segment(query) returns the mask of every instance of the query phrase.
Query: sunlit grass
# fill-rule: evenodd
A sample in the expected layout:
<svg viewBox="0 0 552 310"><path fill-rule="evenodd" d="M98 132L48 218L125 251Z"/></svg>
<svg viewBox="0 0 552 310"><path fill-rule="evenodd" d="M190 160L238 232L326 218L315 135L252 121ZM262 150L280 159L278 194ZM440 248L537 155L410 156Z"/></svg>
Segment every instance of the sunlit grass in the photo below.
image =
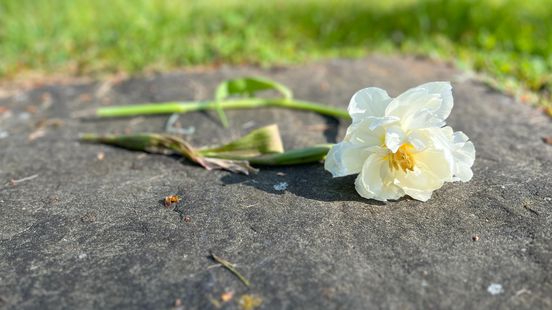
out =
<svg viewBox="0 0 552 310"><path fill-rule="evenodd" d="M291 0L269 1L212 1L146 0L52 0L46 1L24 0L2 0L0 4L0 77L10 78L29 71L47 74L60 73L75 75L112 73L122 71L132 73L194 65L225 63L237 64L250 63L265 65L298 62L332 56L356 57L372 52L403 52L432 55L454 60L461 65L488 74L502 87L531 90L542 98L551 99L552 80L552 0L467 0L419 1L395 0L377 4L384 1L299 1Z"/></svg>

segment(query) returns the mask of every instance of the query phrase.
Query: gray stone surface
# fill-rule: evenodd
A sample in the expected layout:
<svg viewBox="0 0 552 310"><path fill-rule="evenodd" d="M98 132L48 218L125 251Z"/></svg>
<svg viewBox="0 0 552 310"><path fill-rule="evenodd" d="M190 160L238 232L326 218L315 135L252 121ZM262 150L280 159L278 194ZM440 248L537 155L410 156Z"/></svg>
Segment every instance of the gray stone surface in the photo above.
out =
<svg viewBox="0 0 552 310"><path fill-rule="evenodd" d="M0 309L117 309L124 308L169 309L179 297L185 309L215 309L212 299L229 289L235 292L234 300L222 306L226 309L239 308L237 301L244 292L262 297L264 309L352 309L373 308L396 309L543 309L552 307L552 178L552 146L543 143L541 137L552 134L552 121L533 110L470 79L449 66L428 60L374 57L361 60L337 60L301 66L265 70L254 68L222 68L216 71L171 73L110 83L42 87L0 100L0 105L11 110L0 115L0 128L9 134L0 140ZM353 177L332 179L321 164L282 168L264 168L255 176L235 175L222 171L209 172L172 157L142 154L105 146L77 143L79 132L115 132L162 131L166 117L81 121L68 118L72 112L109 103L123 103L209 98L219 80L245 74L256 74L274 78L292 87L297 97L345 107L354 91L367 86L381 86L393 96L414 85L433 80L453 80L456 104L448 124L467 133L476 145L477 155L472 182L447 184L427 204L408 199L383 204L361 199L354 190ZM287 149L326 141L333 142L342 137L347 124L311 113L270 109L228 112L232 129L223 130L212 113L192 113L179 118L184 126L195 126L197 132L188 139L196 145L220 143L263 125L279 122ZM253 285L248 289L227 270L219 267L207 256L212 252L234 263ZM42 118L59 118L65 123L58 128L49 127L45 135L30 142L28 136ZM184 199L177 212L163 207L160 200L167 195L179 193ZM36 178L12 186L9 181L38 174ZM281 181L290 184L285 191L275 191L273 186ZM103 160L96 158L99 152L106 154Z"/></svg>

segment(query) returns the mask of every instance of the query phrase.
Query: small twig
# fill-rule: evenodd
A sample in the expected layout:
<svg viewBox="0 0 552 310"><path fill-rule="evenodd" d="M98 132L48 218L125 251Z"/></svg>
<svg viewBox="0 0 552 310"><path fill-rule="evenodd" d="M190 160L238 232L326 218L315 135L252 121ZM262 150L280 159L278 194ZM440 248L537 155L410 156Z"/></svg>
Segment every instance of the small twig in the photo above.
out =
<svg viewBox="0 0 552 310"><path fill-rule="evenodd" d="M236 276L248 287L250 286L250 282L242 275L235 269L233 264L219 257L212 253L211 252L211 257L218 263L219 263L231 272Z"/></svg>
<svg viewBox="0 0 552 310"><path fill-rule="evenodd" d="M539 212L538 212L531 208L526 205L523 205L523 207L532 213L538 216L540 215Z"/></svg>
<svg viewBox="0 0 552 310"><path fill-rule="evenodd" d="M223 265L219 263L216 264L212 265L207 267L208 270L215 268L221 267Z"/></svg>
<svg viewBox="0 0 552 310"><path fill-rule="evenodd" d="M207 296L212 305L217 309L221 308L221 303L215 298L210 294L207 295Z"/></svg>
<svg viewBox="0 0 552 310"><path fill-rule="evenodd" d="M531 294L531 291L524 288L520 289L522 290L517 291L515 295L513 296L516 297L523 294Z"/></svg>
<svg viewBox="0 0 552 310"><path fill-rule="evenodd" d="M20 179L16 180L12 179L8 184L15 185L19 183L20 183L31 180L39 176L39 174L36 174L34 175Z"/></svg>

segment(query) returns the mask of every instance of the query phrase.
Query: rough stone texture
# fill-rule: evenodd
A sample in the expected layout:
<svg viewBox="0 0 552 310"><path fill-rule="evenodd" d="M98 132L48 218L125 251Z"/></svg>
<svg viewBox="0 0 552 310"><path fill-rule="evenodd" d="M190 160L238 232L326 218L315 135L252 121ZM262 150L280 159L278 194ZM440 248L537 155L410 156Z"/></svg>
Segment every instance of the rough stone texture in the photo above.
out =
<svg viewBox="0 0 552 310"><path fill-rule="evenodd" d="M535 309L552 307L552 182L551 178L552 146L543 143L541 137L552 134L552 121L533 110L468 78L449 66L427 60L374 57L361 60L337 60L288 68L264 70L255 68L227 68L205 72L182 72L108 83L43 87L0 100L0 105L12 111L0 115L0 128L9 134L0 141L0 309L114 309L125 308L168 309L180 298L185 309L215 309L213 302L227 289L235 292L234 299L222 307L228 309L239 308L237 301L244 292L262 297L264 309L352 309L356 308L423 309L439 308L454 309ZM264 168L254 177L206 171L175 158L137 153L105 146L77 143L78 132L163 131L165 117L81 121L68 118L72 112L104 104L211 98L214 87L223 79L245 74L256 74L274 78L292 87L297 97L345 107L354 91L367 86L381 86L394 95L425 81L453 80L456 106L448 122L456 129L466 132L478 149L472 182L444 185L427 204L408 199L384 204L361 199L354 190L353 177L332 179L320 164L281 168ZM222 129L213 113L195 113L182 116L180 122L197 130L188 140L197 145L219 143L266 124L279 122L287 149L325 141L334 142L342 136L347 125L312 113L270 109L251 111L228 111L232 129ZM216 266L209 257L210 251L232 262L253 283L249 289L227 270ZM27 141L38 120L57 117L65 122L60 128L48 127L46 135L33 141ZM167 195L179 193L185 198L178 212L164 208L159 201ZM12 186L8 181L37 174L36 178ZM285 191L275 191L273 186L281 181L290 184ZM495 296L487 290L492 284L502 285ZM106 158L98 160L97 153L104 152Z"/></svg>

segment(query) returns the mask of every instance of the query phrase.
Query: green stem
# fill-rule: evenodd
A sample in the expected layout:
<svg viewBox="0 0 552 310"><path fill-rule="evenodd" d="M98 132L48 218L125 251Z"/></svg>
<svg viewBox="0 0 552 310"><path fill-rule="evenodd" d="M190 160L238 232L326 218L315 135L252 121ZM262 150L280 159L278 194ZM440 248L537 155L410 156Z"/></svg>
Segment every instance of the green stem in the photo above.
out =
<svg viewBox="0 0 552 310"><path fill-rule="evenodd" d="M99 117L119 117L143 115L182 113L207 110L216 110L217 106L223 109L247 109L263 107L275 107L302 110L310 111L338 118L350 119L348 112L343 109L320 104L312 102L286 99L243 98L245 99L234 99L224 100L217 103L217 101L207 101L199 102L195 101L189 102L177 102L155 103L123 106L105 107L99 108L95 111L95 115Z"/></svg>
<svg viewBox="0 0 552 310"><path fill-rule="evenodd" d="M198 152L203 156L212 158L216 158L234 160L247 160L250 164L255 165L269 166L290 165L317 162L324 159L326 155L331 148L333 144L322 144L299 149L295 149L281 153L267 154L253 157L247 156L242 156L212 152Z"/></svg>

